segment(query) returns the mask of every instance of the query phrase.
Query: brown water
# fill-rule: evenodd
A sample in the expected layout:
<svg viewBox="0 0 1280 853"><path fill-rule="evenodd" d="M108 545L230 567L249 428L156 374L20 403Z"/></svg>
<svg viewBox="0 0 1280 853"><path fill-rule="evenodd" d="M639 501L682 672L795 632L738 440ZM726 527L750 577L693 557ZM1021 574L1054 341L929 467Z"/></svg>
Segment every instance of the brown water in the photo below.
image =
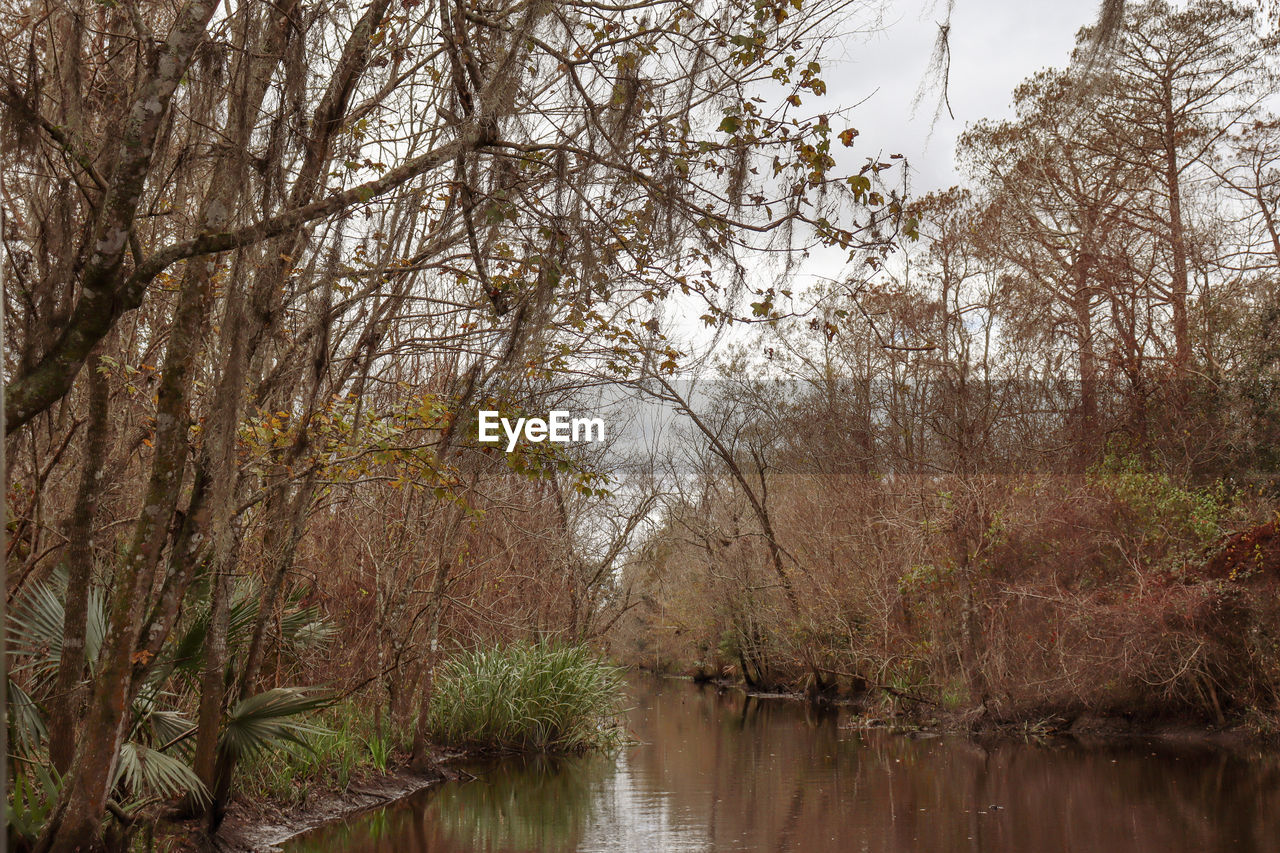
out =
<svg viewBox="0 0 1280 853"><path fill-rule="evenodd" d="M982 853L1181 853L1185 851L1280 852L1280 756L1267 753L1243 754L1214 747L1145 741L1085 745L1076 742L978 744L960 737L922 738L849 729L840 714L816 712L797 702L747 697L678 681L645 678L631 682L629 728L640 744L615 755L507 761L475 768L475 781L449 784L376 812L324 829L286 846L289 853L351 851L390 853L577 853L616 851L816 851L911 853L978 851Z"/></svg>

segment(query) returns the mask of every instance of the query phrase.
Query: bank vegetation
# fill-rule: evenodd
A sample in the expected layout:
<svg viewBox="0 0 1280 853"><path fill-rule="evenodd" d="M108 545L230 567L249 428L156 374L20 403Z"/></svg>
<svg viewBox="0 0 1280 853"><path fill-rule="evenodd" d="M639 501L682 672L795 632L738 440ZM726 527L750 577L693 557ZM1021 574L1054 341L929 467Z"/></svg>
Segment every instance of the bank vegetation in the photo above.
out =
<svg viewBox="0 0 1280 853"><path fill-rule="evenodd" d="M1280 693L1280 541L1276 537L1278 389L1280 134L1275 116L1275 48L1247 7L1204 3L1132 5L1101 72L1089 61L1095 41L1084 31L1073 63L1034 75L1013 92L1014 117L971 124L958 146L966 184L913 200L922 236L874 273L820 285L821 311L780 317L698 383L656 382L652 395L696 413L672 458L673 498L627 574L644 605L628 613L617 639L625 659L654 668L860 701L877 718L894 713L966 726L1023 725L1060 729L1120 718L1135 724L1243 725L1274 734Z"/></svg>

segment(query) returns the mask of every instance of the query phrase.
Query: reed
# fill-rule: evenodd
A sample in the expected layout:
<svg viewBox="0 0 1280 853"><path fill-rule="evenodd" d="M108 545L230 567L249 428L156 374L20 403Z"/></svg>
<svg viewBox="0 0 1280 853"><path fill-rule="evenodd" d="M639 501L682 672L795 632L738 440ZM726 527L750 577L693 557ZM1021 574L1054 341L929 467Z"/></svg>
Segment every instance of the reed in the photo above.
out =
<svg viewBox="0 0 1280 853"><path fill-rule="evenodd" d="M605 661L584 646L539 642L519 642L498 647L464 652L445 660L438 670L431 708L430 729L436 741L478 749L527 752L561 752L611 747L621 741L622 731L618 722L618 703L622 685L621 670Z"/></svg>

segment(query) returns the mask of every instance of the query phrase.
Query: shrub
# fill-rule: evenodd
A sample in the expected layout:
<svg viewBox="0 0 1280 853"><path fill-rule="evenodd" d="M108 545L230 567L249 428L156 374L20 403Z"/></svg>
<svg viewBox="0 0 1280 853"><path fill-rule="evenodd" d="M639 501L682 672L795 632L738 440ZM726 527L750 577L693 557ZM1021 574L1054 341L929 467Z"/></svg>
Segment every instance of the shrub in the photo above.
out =
<svg viewBox="0 0 1280 853"><path fill-rule="evenodd" d="M366 694L350 696L338 703L322 709L311 718L311 730L305 745L289 743L248 755L241 767L241 792L251 801L270 799L293 804L304 802L310 792L331 788L345 789L352 779L367 773L385 773L407 754L413 731L384 721L381 732L370 709L374 698Z"/></svg>
<svg viewBox="0 0 1280 853"><path fill-rule="evenodd" d="M443 662L437 672L429 723L433 738L445 743L506 751L570 751L612 746L620 739L617 704L622 684L621 670L605 662L584 646L541 643L521 643L461 653Z"/></svg>
<svg viewBox="0 0 1280 853"><path fill-rule="evenodd" d="M1147 539L1175 549L1179 546L1195 549L1204 547L1219 537L1230 510L1230 497L1224 484L1219 482L1208 488L1191 488L1177 483L1166 473L1145 468L1139 459L1132 456L1119 457L1109 456L1089 473L1091 481L1113 498L1115 511L1127 520L1134 529Z"/></svg>

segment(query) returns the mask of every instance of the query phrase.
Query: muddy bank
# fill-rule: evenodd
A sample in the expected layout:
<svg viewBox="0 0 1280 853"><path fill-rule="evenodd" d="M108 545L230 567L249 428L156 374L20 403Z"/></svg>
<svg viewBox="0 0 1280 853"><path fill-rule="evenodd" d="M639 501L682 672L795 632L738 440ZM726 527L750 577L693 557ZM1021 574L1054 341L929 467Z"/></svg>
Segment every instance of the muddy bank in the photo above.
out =
<svg viewBox="0 0 1280 853"><path fill-rule="evenodd" d="M283 806L270 802L251 803L242 801L234 802L216 836L196 848L224 853L269 853L296 836L329 823L347 818L367 810L380 807L443 782L466 777L465 773L449 765L467 756L460 752L440 757L434 767L424 773L403 767L381 775L365 775L350 782L344 789L318 792L297 806Z"/></svg>

